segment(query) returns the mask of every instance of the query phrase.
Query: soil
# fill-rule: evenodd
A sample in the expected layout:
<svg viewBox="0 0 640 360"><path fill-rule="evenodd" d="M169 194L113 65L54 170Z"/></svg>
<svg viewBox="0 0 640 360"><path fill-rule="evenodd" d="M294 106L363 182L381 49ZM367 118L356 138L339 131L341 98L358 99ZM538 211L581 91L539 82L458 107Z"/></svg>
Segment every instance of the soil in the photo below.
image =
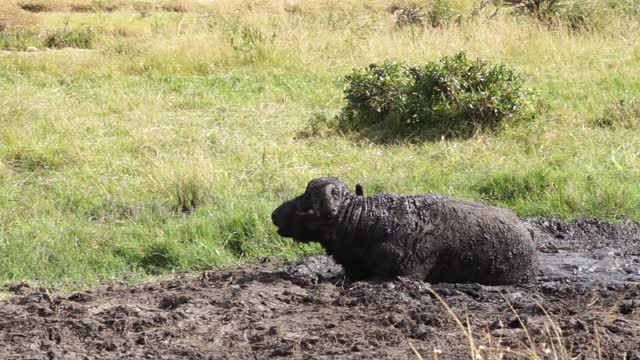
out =
<svg viewBox="0 0 640 360"><path fill-rule="evenodd" d="M16 283L7 288L15 294L10 300L0 302L0 359L255 359L278 358L313 359L433 359L469 359L473 354L485 359L510 358L573 359L640 359L640 224L617 225L595 220L584 220L568 223L556 220L526 219L536 230L536 241L541 254L541 270L537 283L517 286L484 286L476 284L432 284L404 279L385 282L368 281L348 282L339 267L326 256L307 257L292 265L271 259L237 269L180 275L169 281L132 286L107 286L84 292L50 294L44 289Z"/></svg>

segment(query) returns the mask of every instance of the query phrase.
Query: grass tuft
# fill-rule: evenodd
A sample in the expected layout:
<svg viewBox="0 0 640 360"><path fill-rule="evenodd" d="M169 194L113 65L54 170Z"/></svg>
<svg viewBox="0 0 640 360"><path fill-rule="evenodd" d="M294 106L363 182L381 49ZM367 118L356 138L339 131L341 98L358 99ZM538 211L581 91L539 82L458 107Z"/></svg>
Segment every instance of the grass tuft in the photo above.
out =
<svg viewBox="0 0 640 360"><path fill-rule="evenodd" d="M607 106L601 115L593 119L593 124L599 127L613 129L638 129L640 126L640 99L636 98L632 98L627 100L623 99L618 101L611 105Z"/></svg>
<svg viewBox="0 0 640 360"><path fill-rule="evenodd" d="M45 38L44 43L47 48L55 48L59 49L67 47L85 49L91 49L94 44L96 35L94 30L90 27L85 25L71 29L66 26L62 29L56 30L48 34Z"/></svg>
<svg viewBox="0 0 640 360"><path fill-rule="evenodd" d="M208 202L211 198L209 187L202 179L195 176L183 178L178 180L175 186L175 209L180 212L187 214L189 214Z"/></svg>
<svg viewBox="0 0 640 360"><path fill-rule="evenodd" d="M5 156L4 160L10 167L17 171L24 171L33 172L43 170L50 170L59 169L70 161L69 157L63 149L45 149L23 148L11 149Z"/></svg>
<svg viewBox="0 0 640 360"><path fill-rule="evenodd" d="M167 242L163 243L154 243L143 249L141 256L137 262L147 273L155 275L169 271L173 271L179 268L181 255L175 243Z"/></svg>
<svg viewBox="0 0 640 360"><path fill-rule="evenodd" d="M14 30L0 30L0 49L24 51L32 47L38 48L42 46L42 39L36 31L27 29L18 29Z"/></svg>

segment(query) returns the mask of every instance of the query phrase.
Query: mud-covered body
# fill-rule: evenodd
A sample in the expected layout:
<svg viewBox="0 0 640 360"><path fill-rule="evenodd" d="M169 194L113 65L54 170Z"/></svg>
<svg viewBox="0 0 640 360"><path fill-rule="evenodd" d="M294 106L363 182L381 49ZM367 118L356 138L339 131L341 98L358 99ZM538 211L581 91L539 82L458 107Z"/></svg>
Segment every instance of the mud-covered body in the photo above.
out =
<svg viewBox="0 0 640 360"><path fill-rule="evenodd" d="M537 256L532 234L524 223L509 210L437 195L407 196L395 194L380 194L368 197L358 196L335 178L321 178L312 181L304 194L281 205L273 214L273 221L279 228L279 234L302 242L317 241L344 268L347 275L353 279L406 276L431 282L476 282L484 284L511 284L535 280L537 269Z"/></svg>

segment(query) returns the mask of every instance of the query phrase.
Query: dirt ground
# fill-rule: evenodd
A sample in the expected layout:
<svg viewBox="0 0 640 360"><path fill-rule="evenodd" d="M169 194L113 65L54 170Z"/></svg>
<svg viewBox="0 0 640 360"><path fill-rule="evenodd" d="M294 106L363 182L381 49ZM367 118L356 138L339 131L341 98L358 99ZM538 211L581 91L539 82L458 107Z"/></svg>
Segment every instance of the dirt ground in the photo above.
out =
<svg viewBox="0 0 640 360"><path fill-rule="evenodd" d="M524 286L483 286L475 284L430 284L402 279L391 282L348 282L343 278L340 268L325 256L312 256L292 265L270 260L237 269L182 275L170 281L132 286L105 287L83 292L54 294L22 284L10 285L14 298L0 303L0 359L254 359L277 358L314 359L406 359L434 359L434 349L441 351L439 359L470 359L473 350L482 358L538 358L585 359L640 359L640 224L614 225L592 219L566 223L558 220L531 220L541 253L542 269L537 283ZM470 337L456 321L456 316L470 333ZM440 299L450 306L450 312Z"/></svg>

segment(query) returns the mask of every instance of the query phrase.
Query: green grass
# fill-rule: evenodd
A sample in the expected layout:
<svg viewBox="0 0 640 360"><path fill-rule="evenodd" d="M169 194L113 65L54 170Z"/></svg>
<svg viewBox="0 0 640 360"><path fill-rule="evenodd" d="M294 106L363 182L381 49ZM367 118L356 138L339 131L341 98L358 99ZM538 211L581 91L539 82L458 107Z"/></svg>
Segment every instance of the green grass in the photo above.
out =
<svg viewBox="0 0 640 360"><path fill-rule="evenodd" d="M400 28L382 2L300 2L297 10L274 3L216 2L204 17L200 12L153 12L144 15L125 7L115 12L39 12L43 32L91 27L93 50L62 49L32 53L0 52L0 282L29 280L58 288L89 287L102 280L220 267L268 256L294 257L319 250L279 238L270 222L270 213L279 203L302 192L309 179L324 175L340 176L350 184L363 183L367 194L378 192L424 193L434 192L513 208L520 216L573 218L598 217L616 221L640 220L640 140L636 108L615 108L622 98L629 105L640 91L640 54L634 45L640 33L638 23L613 14L605 28L586 32L545 28L532 19L511 16L504 10L489 21L484 15L439 28L409 26ZM536 121L468 139L378 144L357 134L322 130L321 118L331 119L342 107L343 78L350 70L389 59L411 63L424 63L461 50L479 58L514 66L540 94L542 109ZM455 7L466 14L472 10L461 1Z"/></svg>

